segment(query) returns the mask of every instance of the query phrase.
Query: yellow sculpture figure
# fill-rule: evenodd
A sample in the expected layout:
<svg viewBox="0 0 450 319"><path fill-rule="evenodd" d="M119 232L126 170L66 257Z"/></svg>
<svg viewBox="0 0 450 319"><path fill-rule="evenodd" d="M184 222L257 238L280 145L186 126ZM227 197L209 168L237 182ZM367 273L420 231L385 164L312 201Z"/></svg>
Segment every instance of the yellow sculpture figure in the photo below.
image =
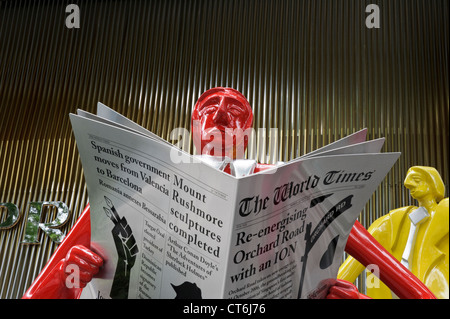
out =
<svg viewBox="0 0 450 319"><path fill-rule="evenodd" d="M396 209L374 221L368 230L388 251L404 265L434 293L437 298L449 298L449 201L448 197L444 199L445 187L440 175L435 168L422 166L415 166L410 168L404 181L405 187L409 189L411 196L418 201L419 207L411 206ZM353 258L349 256L340 267L338 278L354 282L365 267ZM385 299L393 298L393 295L388 287L382 283L373 286L373 280L367 284L367 295L372 298ZM368 272L368 276L374 275Z"/></svg>

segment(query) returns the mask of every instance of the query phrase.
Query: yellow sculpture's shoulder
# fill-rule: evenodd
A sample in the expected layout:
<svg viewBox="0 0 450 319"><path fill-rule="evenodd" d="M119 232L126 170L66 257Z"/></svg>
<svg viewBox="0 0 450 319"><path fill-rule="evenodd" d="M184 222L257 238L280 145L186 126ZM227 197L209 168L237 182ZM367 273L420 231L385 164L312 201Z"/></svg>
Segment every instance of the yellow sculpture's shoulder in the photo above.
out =
<svg viewBox="0 0 450 319"><path fill-rule="evenodd" d="M377 241L392 253L399 239L399 229L402 229L405 225L405 221L409 221L407 217L410 212L418 208L415 206L406 206L392 210L387 214L380 217L371 224L368 230ZM409 231L409 225L406 225L408 229Z"/></svg>

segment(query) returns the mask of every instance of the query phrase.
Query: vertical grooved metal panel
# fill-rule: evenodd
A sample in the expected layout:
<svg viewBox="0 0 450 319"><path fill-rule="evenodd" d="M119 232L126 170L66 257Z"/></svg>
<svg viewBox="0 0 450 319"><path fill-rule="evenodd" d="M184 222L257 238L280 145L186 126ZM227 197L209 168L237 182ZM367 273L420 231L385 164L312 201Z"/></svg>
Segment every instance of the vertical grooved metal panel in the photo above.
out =
<svg viewBox="0 0 450 319"><path fill-rule="evenodd" d="M21 245L30 201L64 201L72 211L72 217L65 230L72 226L88 200L82 171L68 116L79 107L94 113L97 101L103 102L169 141L172 129L179 127L190 129L190 112L201 92L213 86L229 86L239 90L249 99L254 111L254 127L257 133L257 147L247 155L269 162L292 159L367 126L370 139L386 137L384 151L401 151L402 156L369 201L360 218L365 227L391 209L414 203L403 185L404 174L412 165L428 165L438 168L448 188L449 89L448 74L448 1L444 0L258 0L64 1L2 1L0 8L0 202L12 202L18 206L22 214L19 223L10 230L0 230L0 298L19 298L42 268L57 246L47 236L41 236L41 245ZM70 29L65 26L66 6L75 2L80 8L80 29ZM379 5L381 29L368 29L365 24L367 4ZM0 223L5 217L5 211L0 210Z"/></svg>

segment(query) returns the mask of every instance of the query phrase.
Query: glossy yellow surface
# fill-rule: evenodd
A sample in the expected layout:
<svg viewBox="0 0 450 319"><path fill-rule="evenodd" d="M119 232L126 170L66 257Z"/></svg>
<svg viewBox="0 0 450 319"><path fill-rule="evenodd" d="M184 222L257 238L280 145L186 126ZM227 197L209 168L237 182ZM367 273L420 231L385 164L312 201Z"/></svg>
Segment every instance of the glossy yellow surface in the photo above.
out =
<svg viewBox="0 0 450 319"><path fill-rule="evenodd" d="M405 187L409 189L411 196L418 201L418 205L426 208L430 216L418 228L416 241L413 250L413 257L410 270L415 275L434 293L437 298L449 298L449 201L448 197L444 199L445 188L439 173L433 167L415 166L408 170L404 183ZM408 238L411 222L407 216L418 207L409 206L396 209L381 217L371 224L368 230L388 251L400 261ZM365 268L354 258L350 257L345 260L339 271L338 278L353 282ZM373 298L392 298L392 292L382 283L378 284L373 280L373 276L370 272L368 276L367 295Z"/></svg>

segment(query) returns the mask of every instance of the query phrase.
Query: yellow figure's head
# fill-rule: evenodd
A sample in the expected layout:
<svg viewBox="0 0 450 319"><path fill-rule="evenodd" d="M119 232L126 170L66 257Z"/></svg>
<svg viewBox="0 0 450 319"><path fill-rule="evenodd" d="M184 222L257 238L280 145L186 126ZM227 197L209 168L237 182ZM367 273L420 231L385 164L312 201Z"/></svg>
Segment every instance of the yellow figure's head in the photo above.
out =
<svg viewBox="0 0 450 319"><path fill-rule="evenodd" d="M410 190L410 193L413 198L418 200L422 200L428 197L428 198L433 199L437 202L441 201L444 197L445 187L441 177L439 173L436 169L432 167L420 166L412 166L408 171L404 183L405 187Z"/></svg>

